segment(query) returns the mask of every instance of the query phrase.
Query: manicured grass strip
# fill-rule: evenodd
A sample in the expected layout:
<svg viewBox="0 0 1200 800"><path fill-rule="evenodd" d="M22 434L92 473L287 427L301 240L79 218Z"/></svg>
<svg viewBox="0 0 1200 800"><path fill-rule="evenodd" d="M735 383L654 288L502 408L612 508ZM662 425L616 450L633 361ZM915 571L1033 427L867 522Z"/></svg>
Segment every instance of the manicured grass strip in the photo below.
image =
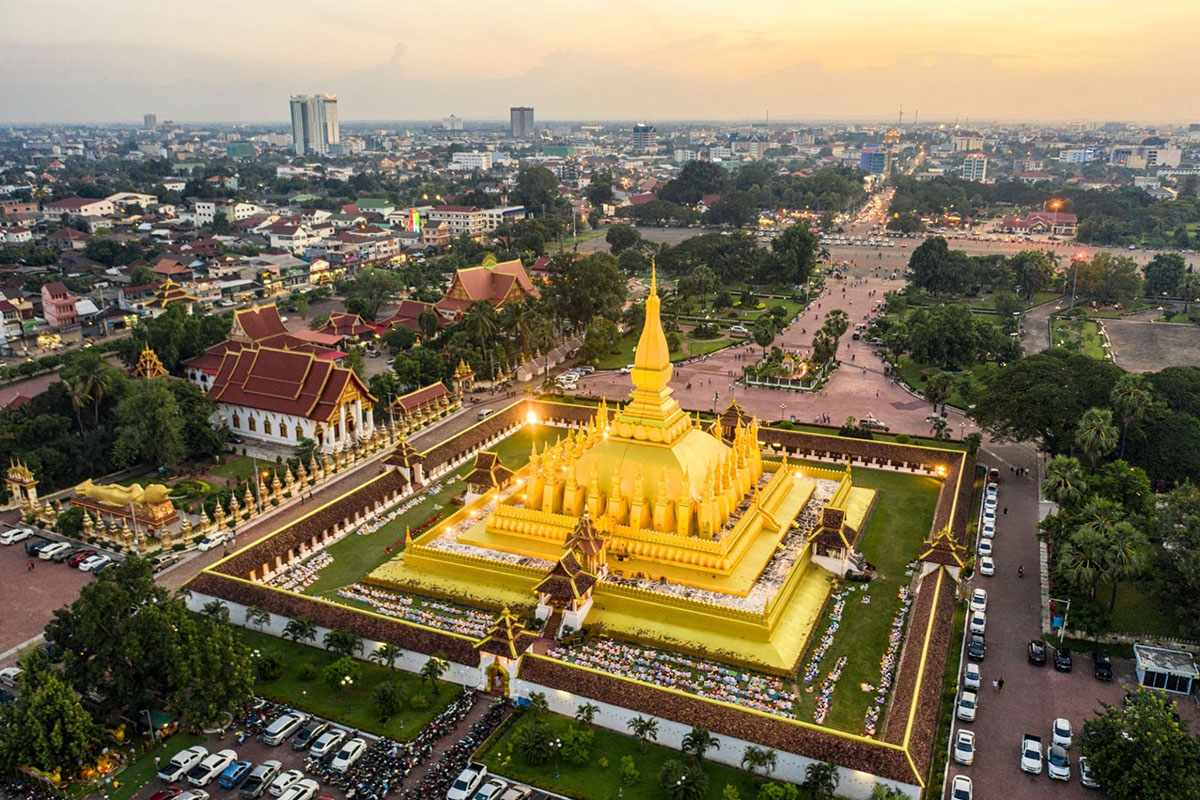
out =
<svg viewBox="0 0 1200 800"><path fill-rule="evenodd" d="M623 787L622 797L632 800L660 800L664 796L659 784L659 773L664 763L673 758L686 760L687 756L662 746L650 745L645 753L639 752L636 739L599 727L594 728L593 746L589 762L582 767L559 761L560 778L554 779L554 760L539 766L526 766L516 746L516 731L528 720L520 719L491 741L479 758L490 770L512 779L560 793L578 800L610 800L617 797L620 788L620 761L623 756L632 756L641 778L635 785ZM721 800L726 785L732 785L743 800L751 800L757 793L756 779L748 773L722 765L706 762L704 768L709 777L709 788L703 800ZM554 727L556 735L561 738L574 723L563 717L550 715L546 719Z"/></svg>
<svg viewBox="0 0 1200 800"><path fill-rule="evenodd" d="M441 682L435 695L428 682L422 681L418 675L396 669L391 676L398 681L409 700L420 694L428 701L428 708L419 709L408 707L385 723L379 720L370 701L371 692L388 677L388 669L372 662L360 661L361 678L348 690L330 688L324 681L324 668L336 660L335 656L319 647L303 645L248 629L237 629L237 634L248 646L263 653L273 652L283 665L283 675L273 680L256 682L255 693L298 709L330 719L348 727L399 740L409 740L456 697L460 688L450 683ZM311 680L301 680L300 670L309 664L316 674Z"/></svg>
<svg viewBox="0 0 1200 800"><path fill-rule="evenodd" d="M891 624L901 604L898 595L899 587L910 584L911 578L905 574L907 564L919 556L923 542L932 524L940 483L936 479L879 470L853 468L853 480L856 486L875 488L879 493L859 546L867 561L876 567L879 576L868 584L869 604L862 604L863 590L850 592L834 641L823 658L819 675L813 682L814 692L804 691L809 684L802 684L796 707L801 720L812 722L820 683L841 657L846 656L847 662L832 698L832 706L824 725L861 736L865 712L874 701L875 691L864 692L859 688L862 683L878 686L880 678L880 661L887 649ZM813 646L829 624L825 616L817 625ZM801 670L809 663L807 651L801 662ZM877 730L884 728L881 719Z"/></svg>

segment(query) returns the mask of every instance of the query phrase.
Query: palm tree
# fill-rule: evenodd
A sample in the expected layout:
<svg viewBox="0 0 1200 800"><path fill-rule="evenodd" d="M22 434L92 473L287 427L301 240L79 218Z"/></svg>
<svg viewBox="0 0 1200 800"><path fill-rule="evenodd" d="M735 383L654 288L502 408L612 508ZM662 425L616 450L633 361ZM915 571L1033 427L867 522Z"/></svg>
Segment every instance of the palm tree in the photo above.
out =
<svg viewBox="0 0 1200 800"><path fill-rule="evenodd" d="M479 344L481 352L485 354L490 351L489 342L494 339L499 329L499 319L494 306L488 300L474 301L468 308L461 325L464 331Z"/></svg>
<svg viewBox="0 0 1200 800"><path fill-rule="evenodd" d="M545 717L549 712L549 706L547 698L544 692L531 692L528 697L529 703L529 713L535 718L539 719Z"/></svg>
<svg viewBox="0 0 1200 800"><path fill-rule="evenodd" d="M1071 507L1081 499L1086 489L1086 481L1079 462L1076 458L1064 455L1055 455L1046 466L1046 475L1041 484L1042 493L1061 507Z"/></svg>
<svg viewBox="0 0 1200 800"><path fill-rule="evenodd" d="M346 630L335 629L328 632L323 639L325 649L340 657L348 657L355 653L361 653L364 649L363 641L358 635Z"/></svg>
<svg viewBox="0 0 1200 800"><path fill-rule="evenodd" d="M760 769L764 770L764 775L769 775L777 767L777 754L774 749L764 748L754 745L749 745L745 748L741 762L742 767L754 774Z"/></svg>
<svg viewBox="0 0 1200 800"><path fill-rule="evenodd" d="M284 637L289 639L298 644L304 641L310 642L315 641L317 632L316 625L308 619L301 617L297 617L288 621L283 632Z"/></svg>
<svg viewBox="0 0 1200 800"><path fill-rule="evenodd" d="M639 744L639 751L645 753L648 747L648 741L657 741L657 720L650 718L645 718L640 715L626 722L628 727Z"/></svg>
<svg viewBox="0 0 1200 800"><path fill-rule="evenodd" d="M1091 524L1085 524L1076 530L1065 543L1060 546L1057 559L1060 568L1071 583L1094 599L1098 581L1108 573L1108 557L1109 544L1102 530Z"/></svg>
<svg viewBox="0 0 1200 800"><path fill-rule="evenodd" d="M534 314L527 304L523 300L506 304L499 315L499 327L507 336L516 341L524 358L528 358L530 351L530 345L533 336L532 325Z"/></svg>
<svg viewBox="0 0 1200 800"><path fill-rule="evenodd" d="M245 624L256 626L260 631L271 621L271 614L268 610L254 606L248 606L245 612Z"/></svg>
<svg viewBox="0 0 1200 800"><path fill-rule="evenodd" d="M1154 397L1146 386L1144 374L1126 373L1117 380L1109 399L1121 417L1122 425L1120 456L1123 459L1129 423L1142 417L1151 406Z"/></svg>
<svg viewBox="0 0 1200 800"><path fill-rule="evenodd" d="M1113 411L1105 408L1092 408L1085 412L1078 425L1075 435L1075 441L1089 458L1094 473L1097 461L1114 450L1118 442L1118 431L1113 422Z"/></svg>
<svg viewBox="0 0 1200 800"><path fill-rule="evenodd" d="M594 718L600 707L590 703L585 703L578 706L575 715L576 721L581 725L591 729L593 725Z"/></svg>
<svg viewBox="0 0 1200 800"><path fill-rule="evenodd" d="M430 308L426 308L418 317L418 323L423 343L428 342L436 338L441 329L438 313Z"/></svg>
<svg viewBox="0 0 1200 800"><path fill-rule="evenodd" d="M945 414L945 405L952 392L956 379L951 372L941 371L928 378L924 390L924 397L933 407L933 412L937 415L940 404L942 416Z"/></svg>
<svg viewBox="0 0 1200 800"><path fill-rule="evenodd" d="M1200 274L1189 271L1182 276L1177 287L1176 292L1185 302L1184 314L1188 314L1190 303L1200 300Z"/></svg>
<svg viewBox="0 0 1200 800"><path fill-rule="evenodd" d="M75 380L81 384L82 390L93 404L94 418L94 426L98 426L99 409L102 401L112 393L118 378L119 370L102 359L98 359L86 361L80 365Z"/></svg>
<svg viewBox="0 0 1200 800"><path fill-rule="evenodd" d="M429 681L434 694L438 695L438 682L449 667L449 663L447 658L444 653L439 652L431 656L423 666L419 674L422 679Z"/></svg>
<svg viewBox="0 0 1200 800"><path fill-rule="evenodd" d="M403 654L403 649L390 643L385 643L373 650L369 657L373 661L386 666L390 670L394 670L395 663Z"/></svg>
<svg viewBox="0 0 1200 800"><path fill-rule="evenodd" d="M801 785L815 797L833 797L840 779L837 766L832 763L817 763L808 764L805 771L805 779Z"/></svg>
<svg viewBox="0 0 1200 800"><path fill-rule="evenodd" d="M81 434L83 430L83 426L81 414L81 409L90 402L90 397L87 392L87 389L82 380L77 379L73 381L66 380L64 382L71 400L72 407L76 414L78 426Z"/></svg>
<svg viewBox="0 0 1200 800"><path fill-rule="evenodd" d="M1108 541L1109 545L1108 558L1109 565L1108 576L1111 582L1110 613L1115 609L1118 584L1122 581L1135 580L1140 576L1145 566L1149 543L1145 535L1128 522L1122 521L1113 526Z"/></svg>
<svg viewBox="0 0 1200 800"><path fill-rule="evenodd" d="M203 605L202 613L209 618L219 620L228 620L229 616L229 608L222 600L213 600Z"/></svg>
<svg viewBox="0 0 1200 800"><path fill-rule="evenodd" d="M681 748L683 752L692 756L697 764L702 762L705 754L709 749L720 749L720 742L709 730L695 725L683 739Z"/></svg>

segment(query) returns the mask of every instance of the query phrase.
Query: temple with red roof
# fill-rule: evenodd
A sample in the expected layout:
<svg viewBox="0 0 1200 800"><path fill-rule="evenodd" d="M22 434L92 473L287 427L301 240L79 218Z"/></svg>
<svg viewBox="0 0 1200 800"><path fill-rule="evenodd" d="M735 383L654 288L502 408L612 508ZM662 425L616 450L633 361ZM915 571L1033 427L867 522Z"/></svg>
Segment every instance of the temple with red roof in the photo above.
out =
<svg viewBox="0 0 1200 800"><path fill-rule="evenodd" d="M333 452L353 444L354 440L369 438L374 432L372 409L376 400L353 370L340 367L309 352L261 346L225 352L208 396L216 405L218 421L244 437L295 447L303 437L315 440L322 451Z"/></svg>
<svg viewBox="0 0 1200 800"><path fill-rule="evenodd" d="M275 305L255 306L235 311L231 330L226 340L210 347L202 354L182 362L186 377L201 388L207 391L212 388L227 353L238 353L247 349L255 350L263 347L286 351L296 351L310 354L317 359L333 363L345 357L346 353L309 335L302 336L288 332Z"/></svg>
<svg viewBox="0 0 1200 800"><path fill-rule="evenodd" d="M519 259L498 263L493 254L487 254L481 266L457 270L449 288L442 300L433 306L444 319L453 320L460 318L473 302L487 300L498 310L508 303L540 295Z"/></svg>

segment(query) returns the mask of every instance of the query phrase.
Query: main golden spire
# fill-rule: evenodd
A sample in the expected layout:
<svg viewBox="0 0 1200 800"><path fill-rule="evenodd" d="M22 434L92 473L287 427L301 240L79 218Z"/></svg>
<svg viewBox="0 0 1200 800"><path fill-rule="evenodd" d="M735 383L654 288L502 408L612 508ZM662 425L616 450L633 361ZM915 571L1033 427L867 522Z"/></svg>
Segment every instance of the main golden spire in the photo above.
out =
<svg viewBox="0 0 1200 800"><path fill-rule="evenodd" d="M686 432L687 418L671 395L672 391L669 386L673 373L669 350L661 320L661 300L657 291L656 264L652 261L650 293L646 300L644 326L637 345L631 377L634 386L629 404L622 410L617 420L618 435L666 443L670 443Z"/></svg>

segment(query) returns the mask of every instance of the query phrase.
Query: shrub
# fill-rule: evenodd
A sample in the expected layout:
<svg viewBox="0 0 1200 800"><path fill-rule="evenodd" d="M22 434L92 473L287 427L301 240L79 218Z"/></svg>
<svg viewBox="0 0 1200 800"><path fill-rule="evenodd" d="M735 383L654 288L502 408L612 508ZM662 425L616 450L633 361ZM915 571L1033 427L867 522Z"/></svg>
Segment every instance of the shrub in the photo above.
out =
<svg viewBox="0 0 1200 800"><path fill-rule="evenodd" d="M423 710L429 708L429 700L424 694L418 693L410 697L409 702L410 709L418 710Z"/></svg>
<svg viewBox="0 0 1200 800"><path fill-rule="evenodd" d="M621 758L620 763L620 781L623 786L632 786L636 784L640 781L640 773L636 768L633 756L627 755Z"/></svg>
<svg viewBox="0 0 1200 800"><path fill-rule="evenodd" d="M317 677L318 671L315 665L310 662L306 662L301 664L297 671L297 679L303 681L311 681Z"/></svg>
<svg viewBox="0 0 1200 800"><path fill-rule="evenodd" d="M563 737L562 757L567 763L579 766L583 766L590 762L592 746L594 735L593 731L585 728L578 728L572 727Z"/></svg>
<svg viewBox="0 0 1200 800"><path fill-rule="evenodd" d="M912 441L911 437L907 434L902 433L896 435L894 439L895 443L900 444L908 444Z"/></svg>
<svg viewBox="0 0 1200 800"><path fill-rule="evenodd" d="M60 515L55 524L55 529L66 536L73 538L77 536L82 528L84 512L82 508L78 507L72 507Z"/></svg>
<svg viewBox="0 0 1200 800"><path fill-rule="evenodd" d="M175 543L172 547L172 552L181 552L186 549L187 545L184 543Z"/></svg>
<svg viewBox="0 0 1200 800"><path fill-rule="evenodd" d="M283 664L279 658L272 652L266 652L259 657L255 669L259 680L268 681L274 680L278 678L282 675L284 668Z"/></svg>

